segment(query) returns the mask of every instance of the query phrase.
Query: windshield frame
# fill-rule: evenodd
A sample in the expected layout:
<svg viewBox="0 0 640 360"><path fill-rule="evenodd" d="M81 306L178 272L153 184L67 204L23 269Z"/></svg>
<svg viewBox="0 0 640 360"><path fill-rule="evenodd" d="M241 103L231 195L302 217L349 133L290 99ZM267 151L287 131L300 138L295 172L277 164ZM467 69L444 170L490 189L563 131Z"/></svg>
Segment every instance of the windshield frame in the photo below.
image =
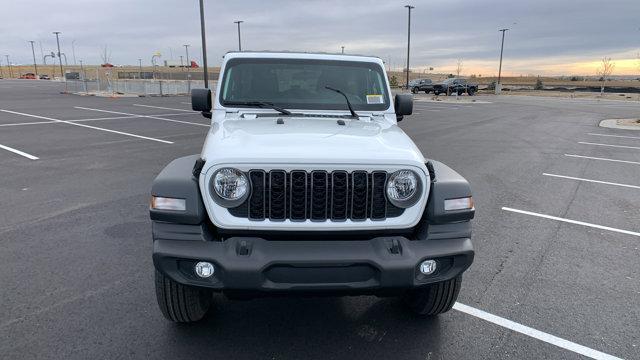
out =
<svg viewBox="0 0 640 360"><path fill-rule="evenodd" d="M383 103L379 104L354 104L352 103L354 110L362 112L383 112L388 111L391 107L390 91L386 73L381 65L376 62L370 61L343 60L323 59L293 58L280 57L276 58L267 57L263 58L255 57L238 57L228 60L225 64L219 86L217 99L221 107L230 108L259 108L255 106L243 105L228 105L227 103L237 101L225 100L223 97L224 88L229 76L229 70L234 66L241 63L258 64L266 64L270 63L283 64L289 63L296 64L308 64L348 66L369 68L379 74L382 82L383 92ZM276 106L286 109L291 110L324 111L349 111L346 101L334 104L312 103L294 103L272 102Z"/></svg>

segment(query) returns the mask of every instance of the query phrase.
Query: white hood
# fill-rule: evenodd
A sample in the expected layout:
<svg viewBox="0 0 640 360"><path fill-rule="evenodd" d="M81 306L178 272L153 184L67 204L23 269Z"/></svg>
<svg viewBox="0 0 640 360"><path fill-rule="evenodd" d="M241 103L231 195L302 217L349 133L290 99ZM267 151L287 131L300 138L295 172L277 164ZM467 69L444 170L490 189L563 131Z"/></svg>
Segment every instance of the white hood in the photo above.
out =
<svg viewBox="0 0 640 360"><path fill-rule="evenodd" d="M282 125L277 123L278 117L260 117L253 119L236 117L214 122L203 148L202 156L206 161L207 167L217 164L267 163L302 164L344 164L409 165L424 167L424 158L413 142L398 126L391 124L382 117L377 120L359 120L343 119L345 125L339 125L337 118L284 117Z"/></svg>

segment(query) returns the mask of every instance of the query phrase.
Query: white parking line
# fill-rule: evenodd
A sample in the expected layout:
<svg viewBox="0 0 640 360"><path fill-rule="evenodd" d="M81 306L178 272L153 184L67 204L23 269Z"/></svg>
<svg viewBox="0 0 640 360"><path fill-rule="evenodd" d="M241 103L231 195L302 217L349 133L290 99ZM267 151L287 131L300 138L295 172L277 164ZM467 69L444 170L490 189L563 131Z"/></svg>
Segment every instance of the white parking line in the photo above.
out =
<svg viewBox="0 0 640 360"><path fill-rule="evenodd" d="M616 162L632 164L640 165L640 162L630 161L624 160L612 159L596 157L584 156L580 155L568 154L563 154L568 157L583 158L588 159L605 161Z"/></svg>
<svg viewBox="0 0 640 360"><path fill-rule="evenodd" d="M169 144L173 144L173 142L139 135L103 128L62 120L41 116L23 113L1 109L0 111L8 113L47 120L55 122L63 123L71 125L93 129L122 135L153 141Z"/></svg>
<svg viewBox="0 0 640 360"><path fill-rule="evenodd" d="M143 107L160 109L171 110L181 111L193 113L195 112L193 110L174 108L164 107L147 105L139 104L133 104L133 106Z"/></svg>
<svg viewBox="0 0 640 360"><path fill-rule="evenodd" d="M617 183L603 181L588 179L575 177L560 175L547 173L543 173L544 176L547 176L561 178L574 180L581 181L596 183L610 185L625 187L637 189L640 189L640 186L639 186Z"/></svg>
<svg viewBox="0 0 640 360"><path fill-rule="evenodd" d="M533 216L563 222L595 228L624 234L640 237L640 233L631 231L614 228L595 224L580 221L557 217L549 215L538 213L506 207L502 207L502 210L512 212Z"/></svg>
<svg viewBox="0 0 640 360"><path fill-rule="evenodd" d="M208 124L197 123L165 118L151 115L143 115L135 114L106 110L90 108L82 107L77 107L77 106L73 108L94 111L108 113L125 115L132 116L137 116L145 118L149 118L171 122L181 123L193 125L207 127L211 126Z"/></svg>
<svg viewBox="0 0 640 360"><path fill-rule="evenodd" d="M466 314L474 316L481 319L508 329L533 338L593 359L604 360L620 360L622 359L578 344L555 336L512 321L486 312L460 303L456 302L452 308Z"/></svg>
<svg viewBox="0 0 640 360"><path fill-rule="evenodd" d="M90 118L71 120L65 120L71 122L84 122L93 121L108 120L125 119L144 118L144 116L138 115L133 116L124 116L108 117ZM56 123L59 121L42 121L40 122L28 122L16 123L0 124L0 127L21 126L25 125L29 125L50 124ZM184 113L171 113L167 114L161 114L156 116L178 116L191 115Z"/></svg>
<svg viewBox="0 0 640 360"><path fill-rule="evenodd" d="M634 136L616 135L607 134L591 133L586 134L588 135L595 136L614 137L621 138L636 139L640 139L640 137Z"/></svg>
<svg viewBox="0 0 640 360"><path fill-rule="evenodd" d="M619 145L605 144L599 143L583 142L579 142L579 144L593 145L596 146L612 147L621 148L636 149L640 149L640 147L629 146Z"/></svg>
<svg viewBox="0 0 640 360"><path fill-rule="evenodd" d="M27 158L33 160L38 160L39 158L37 157L22 151L0 144L0 149L3 149L9 151Z"/></svg>

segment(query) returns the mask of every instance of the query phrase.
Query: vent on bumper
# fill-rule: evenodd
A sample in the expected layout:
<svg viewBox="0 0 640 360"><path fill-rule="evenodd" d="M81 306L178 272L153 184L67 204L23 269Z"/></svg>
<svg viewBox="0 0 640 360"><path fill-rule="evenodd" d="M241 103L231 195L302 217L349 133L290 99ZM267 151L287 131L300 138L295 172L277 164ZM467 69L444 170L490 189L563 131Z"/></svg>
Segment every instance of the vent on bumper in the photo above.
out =
<svg viewBox="0 0 640 360"><path fill-rule="evenodd" d="M400 216L404 210L393 205L386 200L385 189L388 173L384 171L367 172L363 171L338 171L328 172L320 170L308 171L297 170L288 172L277 170L266 172L262 170L252 170L247 174L251 184L251 195L244 203L237 207L228 209L233 216L259 221L267 219L271 221L283 221L287 219L293 221L332 221L337 222L349 220L355 221L378 220Z"/></svg>

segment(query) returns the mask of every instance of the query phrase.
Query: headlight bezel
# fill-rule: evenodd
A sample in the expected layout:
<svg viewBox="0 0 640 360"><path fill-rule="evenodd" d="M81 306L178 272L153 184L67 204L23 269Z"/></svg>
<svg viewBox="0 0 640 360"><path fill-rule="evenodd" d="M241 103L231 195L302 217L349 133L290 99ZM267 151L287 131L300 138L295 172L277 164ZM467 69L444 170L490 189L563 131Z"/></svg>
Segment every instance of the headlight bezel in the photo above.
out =
<svg viewBox="0 0 640 360"><path fill-rule="evenodd" d="M209 182L209 187L211 195L214 201L220 206L227 208L233 208L238 206L245 202L249 196L251 191L251 186L249 178L245 172L239 169L231 167L222 167L224 168L217 169L212 175ZM235 199L231 199L224 197L220 194L218 192L216 188L216 178L221 172L230 170L233 171L244 179L246 185L246 189L244 193L239 197Z"/></svg>
<svg viewBox="0 0 640 360"><path fill-rule="evenodd" d="M422 193L422 187L423 187L421 178L415 171L408 169L400 169L389 174L385 186L385 195L388 201L393 205L397 207L405 209L413 206L420 200ZM413 175L416 183L414 191L408 198L402 199L394 199L389 193L389 188L393 180L403 172L407 172Z"/></svg>

